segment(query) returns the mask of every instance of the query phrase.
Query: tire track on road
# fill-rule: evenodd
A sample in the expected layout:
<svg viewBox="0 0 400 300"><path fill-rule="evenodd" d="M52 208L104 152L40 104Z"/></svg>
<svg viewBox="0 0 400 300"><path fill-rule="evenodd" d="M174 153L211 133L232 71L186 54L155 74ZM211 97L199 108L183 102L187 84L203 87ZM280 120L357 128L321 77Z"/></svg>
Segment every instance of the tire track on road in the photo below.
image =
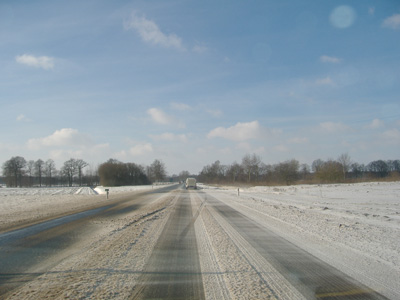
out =
<svg viewBox="0 0 400 300"><path fill-rule="evenodd" d="M223 271L218 263L217 252L213 247L207 229L210 225L210 223L204 220L204 213L202 213L204 207L206 203L206 199L202 200L199 196L199 193L191 193L194 216L198 215L194 224L197 239L199 247L200 261L202 272L205 297L210 300L222 300L233 299L226 284Z"/></svg>
<svg viewBox="0 0 400 300"><path fill-rule="evenodd" d="M204 291L197 244L192 213L192 209L190 197L190 193L182 190L177 196L175 209L171 214L165 226L141 275L130 299L204 299Z"/></svg>

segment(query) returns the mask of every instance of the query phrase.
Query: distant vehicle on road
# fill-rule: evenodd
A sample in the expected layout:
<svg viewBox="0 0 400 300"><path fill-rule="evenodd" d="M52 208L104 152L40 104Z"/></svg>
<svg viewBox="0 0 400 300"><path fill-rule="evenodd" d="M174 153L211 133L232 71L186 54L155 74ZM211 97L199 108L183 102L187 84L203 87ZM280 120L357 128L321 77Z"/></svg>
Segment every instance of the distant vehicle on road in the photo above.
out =
<svg viewBox="0 0 400 300"><path fill-rule="evenodd" d="M185 185L186 189L192 188L197 189L196 183L196 179L194 178L187 178L186 181Z"/></svg>

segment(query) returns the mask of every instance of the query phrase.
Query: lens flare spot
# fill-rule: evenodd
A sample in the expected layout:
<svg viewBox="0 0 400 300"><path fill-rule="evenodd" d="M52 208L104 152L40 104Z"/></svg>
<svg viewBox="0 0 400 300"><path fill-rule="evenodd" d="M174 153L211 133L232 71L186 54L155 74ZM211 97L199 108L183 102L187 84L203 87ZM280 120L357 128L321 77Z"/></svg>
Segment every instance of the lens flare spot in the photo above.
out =
<svg viewBox="0 0 400 300"><path fill-rule="evenodd" d="M333 26L342 29L350 27L354 22L356 17L356 13L352 7L346 5L342 5L335 8L332 12L330 16L330 21Z"/></svg>

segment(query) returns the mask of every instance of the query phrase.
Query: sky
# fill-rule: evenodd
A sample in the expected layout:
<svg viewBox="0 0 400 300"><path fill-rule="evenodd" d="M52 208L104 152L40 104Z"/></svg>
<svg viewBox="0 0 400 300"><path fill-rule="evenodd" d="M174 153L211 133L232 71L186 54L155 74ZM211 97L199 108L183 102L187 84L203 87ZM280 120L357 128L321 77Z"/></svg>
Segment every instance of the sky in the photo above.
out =
<svg viewBox="0 0 400 300"><path fill-rule="evenodd" d="M372 0L332 1L308 0L218 1L164 0L140 1L72 0L68 1L46 0L25 1L1 0L0 5L0 164L15 156L21 156L28 160L53 159L58 169L70 158L81 158L95 167L111 158L149 166L156 158L164 162L169 175L176 174L184 170L196 175L206 166L218 160L223 164L239 163L246 154L258 154L265 164L274 164L291 159L310 164L317 159L334 159L346 152L354 162L366 164L374 160L400 159L400 2L396 0Z"/></svg>

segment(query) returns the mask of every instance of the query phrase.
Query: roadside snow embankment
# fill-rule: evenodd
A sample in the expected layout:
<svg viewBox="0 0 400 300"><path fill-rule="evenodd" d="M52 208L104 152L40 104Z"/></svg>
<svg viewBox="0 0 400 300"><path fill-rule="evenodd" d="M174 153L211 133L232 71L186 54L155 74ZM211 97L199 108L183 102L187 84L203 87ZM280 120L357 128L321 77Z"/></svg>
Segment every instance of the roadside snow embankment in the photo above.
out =
<svg viewBox="0 0 400 300"><path fill-rule="evenodd" d="M123 193L148 190L160 188L166 186L164 185L144 185L140 186L128 186L110 187L98 186L93 190L98 194L106 194L106 189L109 189L109 194L114 193L118 194L119 193Z"/></svg>

